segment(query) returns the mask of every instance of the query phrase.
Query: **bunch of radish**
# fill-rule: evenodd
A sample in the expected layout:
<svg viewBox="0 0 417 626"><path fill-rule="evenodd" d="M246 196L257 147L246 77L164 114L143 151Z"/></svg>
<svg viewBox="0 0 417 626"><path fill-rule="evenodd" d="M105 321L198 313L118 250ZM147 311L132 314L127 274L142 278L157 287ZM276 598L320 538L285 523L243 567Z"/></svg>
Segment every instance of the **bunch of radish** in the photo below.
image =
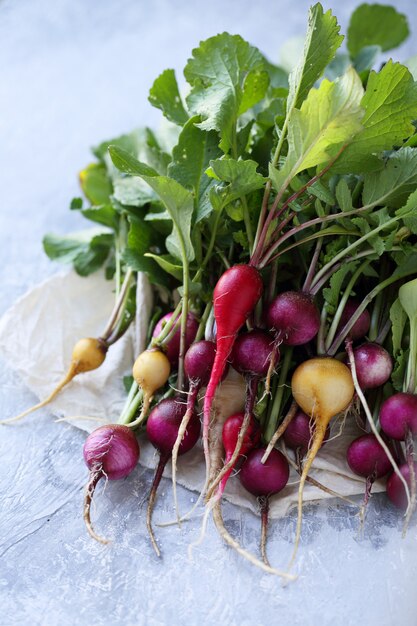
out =
<svg viewBox="0 0 417 626"><path fill-rule="evenodd" d="M94 150L98 161L81 172L81 187L90 205L82 214L108 229L90 241L80 264L62 243L61 256L85 274L97 270L98 258L114 285L115 303L107 324L97 336L76 342L67 372L46 399L16 417L2 419L1 424L11 424L52 401L78 375L99 369L111 347L127 332L137 312L135 288L139 269L149 276L154 301L145 343L131 364L130 388L120 415L105 416L109 423L93 431L85 440L84 457L89 473L84 499L84 518L89 534L98 541L107 542L94 530L89 509L98 481L123 479L136 470L140 446L150 443L159 455L148 499L146 524L153 549L161 556L152 521L157 491L166 467L172 467L173 523L181 525L200 505L203 509L202 540L211 515L222 540L260 569L290 580L300 543L306 482L331 497L348 499L314 476L321 456L332 459L332 441L347 425L357 433L343 452L344 471L363 479L363 501L354 502L363 524L365 507L385 480L387 496L404 517L404 534L411 521L417 502L414 438L417 434L417 304L416 203L407 185L392 187L392 172L417 156L413 125L417 112L400 93L392 115L404 116L385 132L380 133L382 143L351 169L353 155L372 139L359 137L375 114L371 107L376 93L383 94L386 69L356 73L355 63L336 81L319 81L337 48L304 59L289 79L288 100L284 103L286 87L275 88L276 69L246 43L225 33L195 49L184 74L191 87L186 103L182 103L174 77L159 76L149 98L179 128L168 140L151 131L120 137ZM268 520L278 499L287 497L295 484L297 519L292 555L285 571L270 564L267 554ZM250 500L261 516L260 557L251 553L225 528L221 502L234 488ZM178 508L177 479L185 453L202 463L205 478L194 508L182 516ZM311 9L308 51L324 45L317 37L331 25L315 29L325 15L320 4ZM231 91L206 69L217 67L220 53ZM326 100L334 119L313 108ZM235 62L232 51L241 45L248 45ZM399 72L400 64L386 64L390 72ZM330 40L339 41L337 21ZM227 407L234 387L238 398ZM357 133L359 138L354 151L349 151ZM406 67L398 82L410 74ZM169 151L173 135L178 143ZM360 169L369 156L369 168ZM384 107L394 106L387 96ZM78 198L71 208L81 208Z"/></svg>

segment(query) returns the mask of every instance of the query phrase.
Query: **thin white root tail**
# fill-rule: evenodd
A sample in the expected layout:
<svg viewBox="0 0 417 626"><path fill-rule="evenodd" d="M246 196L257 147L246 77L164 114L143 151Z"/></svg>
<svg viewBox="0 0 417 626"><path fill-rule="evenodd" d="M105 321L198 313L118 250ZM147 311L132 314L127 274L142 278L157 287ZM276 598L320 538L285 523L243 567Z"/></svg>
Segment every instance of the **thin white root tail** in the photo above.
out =
<svg viewBox="0 0 417 626"><path fill-rule="evenodd" d="M181 524L181 519L179 514L177 492L176 484L177 462L179 451L180 446L183 438L185 434L188 424L193 414L193 407L187 410L182 419L181 423L175 443L172 452L172 485L173 489L174 509L177 520L179 527Z"/></svg>
<svg viewBox="0 0 417 626"><path fill-rule="evenodd" d="M76 376L77 372L77 364L73 361L67 373L61 381L57 385L47 398L24 411L18 415L11 418L0 420L0 424L7 425L18 421L22 419L31 413L37 410L42 408L51 402L70 381Z"/></svg>
<svg viewBox="0 0 417 626"><path fill-rule="evenodd" d="M217 529L222 539L239 554L255 566L267 573L275 575L288 581L295 580L298 576L286 572L282 572L268 565L243 548L241 546L229 533L225 527L221 511L221 503L217 502L213 509L213 518Z"/></svg>
<svg viewBox="0 0 417 626"><path fill-rule="evenodd" d="M101 470L91 473L90 479L85 489L84 506L83 515L87 530L91 537L95 540L103 544L107 544L111 542L108 540L98 535L95 531L92 525L90 516L91 506L92 500L96 486L103 474L102 474Z"/></svg>
<svg viewBox="0 0 417 626"><path fill-rule="evenodd" d="M264 464L267 460L273 449L276 443L285 431L288 425L291 421L297 412L298 406L295 401L293 401L288 412L284 418L282 422L272 437L262 458L260 462Z"/></svg>

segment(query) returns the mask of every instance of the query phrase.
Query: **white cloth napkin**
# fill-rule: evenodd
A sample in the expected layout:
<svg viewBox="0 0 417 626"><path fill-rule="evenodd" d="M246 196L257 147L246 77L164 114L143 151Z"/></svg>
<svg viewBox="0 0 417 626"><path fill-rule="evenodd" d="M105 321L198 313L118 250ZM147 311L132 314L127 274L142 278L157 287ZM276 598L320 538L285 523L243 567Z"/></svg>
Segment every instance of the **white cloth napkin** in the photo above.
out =
<svg viewBox="0 0 417 626"><path fill-rule="evenodd" d="M96 273L86 279L70 272L56 275L30 290L11 307L0 320L0 353L8 365L18 373L24 383L39 398L45 397L64 374L69 364L73 345L79 338L100 336L114 304L113 283L105 280L101 273ZM79 375L63 390L49 406L50 412L61 417L88 416L104 418L108 422L116 422L126 397L122 377L130 373L135 356L145 347L146 329L152 306L152 292L146 277L141 274L138 279L136 323L117 344L111 347L104 363L98 370ZM348 419L341 434L325 445L314 462L314 470L311 475L331 489L345 496L363 494L364 480L352 474L347 466L345 452L351 440L360 434L352 420ZM199 492L204 482L205 471L201 447L197 447L179 459L177 481L187 488ZM242 409L244 400L244 383L237 377L224 381L217 401L225 416ZM271 498L271 517L282 517L297 503L298 475L292 470L289 483L278 496ZM225 498L238 505L257 511L257 500L247 493L236 479L230 479ZM142 438L140 464L153 469L156 463L155 449ZM304 501L312 501L330 497L312 485L306 485ZM70 420L73 425L89 433L99 426L98 422L82 420ZM383 482L377 482L372 489L376 492L384 489ZM336 423L331 435L337 435L338 428ZM36 413L24 419L36 419ZM19 422L7 428L19 428ZM170 468L166 467L166 475L170 475Z"/></svg>

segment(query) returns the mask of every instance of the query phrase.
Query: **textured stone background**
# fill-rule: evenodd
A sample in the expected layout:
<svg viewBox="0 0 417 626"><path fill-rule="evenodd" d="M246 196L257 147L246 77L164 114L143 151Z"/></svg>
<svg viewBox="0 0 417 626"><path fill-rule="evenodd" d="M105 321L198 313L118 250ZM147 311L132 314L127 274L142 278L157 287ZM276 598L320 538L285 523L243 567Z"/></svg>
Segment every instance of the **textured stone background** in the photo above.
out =
<svg viewBox="0 0 417 626"><path fill-rule="evenodd" d="M417 574L415 525L406 540L400 540L401 522L396 512L377 496L373 500L363 538L359 538L354 510L336 504L311 507L306 511L299 562L299 582L284 589L276 579L259 573L223 546L211 525L205 542L194 552L194 563L187 559L187 545L199 535L199 519L183 527L157 530L165 554L161 563L155 557L146 538L143 502L152 475L140 467L124 482L109 484L103 495L100 489L94 513L98 530L115 539L110 548L93 543L86 535L81 516L82 488L87 474L81 459L82 433L67 425L55 425L46 410L15 427L0 430L0 491L2 498L0 525L0 624L64 626L115 624L134 625L195 624L242 625L275 623L308 626L349 625L414 626L416 622L415 578ZM141 124L157 122L159 116L146 101L147 91L156 75L167 66L181 70L192 47L201 39L223 30L239 33L263 49L272 60L277 60L281 43L290 36L304 32L308 0L264 0L158 1L128 0L91 2L79 0L3 0L0 4L0 195L0 314L23 292L58 269L44 257L39 241L46 230L62 232L81 227L81 219L67 210L69 199L77 193L76 171L89 160L89 146ZM35 400L8 368L0 367L0 415L12 415ZM259 519L228 504L223 510L230 529L251 551L257 549ZM284 564L290 553L295 523L294 514L271 528L270 555L273 563ZM171 490L167 480L162 486L155 518L171 518ZM355 2L334 0L333 7L344 26ZM409 14L412 30L417 32L417 21L412 0L393 3ZM195 494L179 489L183 511L195 500ZM395 54L401 60L416 52L410 41Z"/></svg>

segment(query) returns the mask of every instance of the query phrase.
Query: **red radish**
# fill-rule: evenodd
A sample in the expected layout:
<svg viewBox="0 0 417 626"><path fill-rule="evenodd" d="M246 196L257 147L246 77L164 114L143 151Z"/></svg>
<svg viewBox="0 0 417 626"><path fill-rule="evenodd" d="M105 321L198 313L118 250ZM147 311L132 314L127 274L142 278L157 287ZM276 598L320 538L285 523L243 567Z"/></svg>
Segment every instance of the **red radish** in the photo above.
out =
<svg viewBox="0 0 417 626"><path fill-rule="evenodd" d="M207 384L209 380L215 357L215 344L210 341L202 340L191 345L186 354L184 360L184 370L189 382L189 388L187 402L187 407L181 423L175 443L172 450L172 476L174 503L174 507L179 521L178 509L176 491L176 471L177 459L181 443L187 428L189 421L194 413L198 393L201 387Z"/></svg>
<svg viewBox="0 0 417 626"><path fill-rule="evenodd" d="M270 453L266 462L262 464L262 459L266 449L262 447L252 450L249 454L241 469L239 476L241 482L245 489L258 498L261 514L261 523L262 527L261 536L261 552L264 563L269 566L269 562L266 555L266 547L267 531L269 512L269 497L278 493L286 486L289 478L289 465L284 455L279 451L275 449Z"/></svg>
<svg viewBox="0 0 417 626"><path fill-rule="evenodd" d="M254 309L262 294L263 286L261 276L255 267L248 265L235 265L228 269L220 278L216 285L213 295L213 307L217 330L216 345L216 354L204 401L203 442L206 465L207 478L210 474L209 428L211 417L211 411L215 393L223 375L227 360L232 350L238 332Z"/></svg>
<svg viewBox="0 0 417 626"><path fill-rule="evenodd" d="M359 384L362 389L371 389L379 387L385 384L389 379L391 375L393 366L391 357L387 351L383 347L376 343L368 342L354 349L354 354L357 376Z"/></svg>
<svg viewBox="0 0 417 626"><path fill-rule="evenodd" d="M369 312L365 309L354 324L349 333L349 338L353 341L360 339L366 335L370 326L370 317ZM359 307L361 303L353 299L349 299L346 304L342 313L339 324L338 329L339 332L343 331L343 327L349 322L353 315Z"/></svg>
<svg viewBox="0 0 417 626"><path fill-rule="evenodd" d="M56 386L47 398L14 417L0 421L0 424L6 424L18 421L29 414L49 404L59 393L62 389L72 381L77 375L95 370L101 366L105 359L108 348L108 345L104 339L85 338L78 341L73 348L70 366L65 376Z"/></svg>
<svg viewBox="0 0 417 626"><path fill-rule="evenodd" d="M284 432L283 437L286 446L291 449L296 450L298 449L303 456L307 453L310 444L313 438L314 432L312 419L302 411L299 408L296 413L287 426ZM324 445L330 436L330 427L328 424L322 445Z"/></svg>
<svg viewBox="0 0 417 626"><path fill-rule="evenodd" d="M177 367L180 350L181 331L179 327L172 335L168 335L168 340L161 348L168 358L172 367ZM185 348L186 351L195 339L199 325L196 317L191 311L187 317ZM154 339L159 336L167 322L171 319L173 312L170 312L161 318L156 325L153 334ZM180 321L180 315L178 315L177 320Z"/></svg>
<svg viewBox="0 0 417 626"><path fill-rule="evenodd" d="M408 499L403 485L396 473L392 473L387 482L386 489L387 495L390 501L398 508L405 511L408 506ZM414 462L410 468L410 463L405 463L399 466L401 474L404 478L411 489L411 472L414 472L414 482L417 471L417 463Z"/></svg>
<svg viewBox="0 0 417 626"><path fill-rule="evenodd" d="M245 422L245 412L240 412L231 416L224 422L222 433L222 442L225 453L224 468L226 468L217 478L212 484L207 496L209 498L214 489L218 485L217 497L219 498L223 495L227 482L231 475L239 460L243 458L251 450L259 444L261 437L261 431L257 422L252 415L249 414L249 421L247 429L243 432L243 426ZM239 440L240 435L242 440L238 454L236 452Z"/></svg>
<svg viewBox="0 0 417 626"><path fill-rule="evenodd" d="M303 496L304 485L313 462L322 444L326 434L326 430L332 417L347 409L353 398L355 389L350 370L346 365L336 359L326 357L309 359L299 365L293 374L291 383L293 396L300 408L314 420L314 432L301 475L298 494L298 517L294 549L290 563L290 568L295 559L301 534Z"/></svg>
<svg viewBox="0 0 417 626"><path fill-rule="evenodd" d="M382 405L380 411L380 421L381 427L386 434L390 437L397 440L405 440L408 430L415 436L417 433L417 395L409 393L400 392L387 399Z"/></svg>
<svg viewBox="0 0 417 626"><path fill-rule="evenodd" d="M239 433L235 443L235 447L232 453L224 464L223 468L209 487L207 494L207 499L209 499L216 486L220 485L215 498L221 498L226 482L222 480L226 475L230 475L230 470L232 470L241 452L242 445L253 414L259 379L267 374L269 367L269 361L271 353L272 341L272 337L264 331L258 330L254 330L238 336L232 351L231 360L234 368L240 373L244 375L247 387L246 394L245 413Z"/></svg>
<svg viewBox="0 0 417 626"><path fill-rule="evenodd" d="M271 303L268 308L267 315L267 322L268 328L273 329L276 333L278 340L284 344L293 346L306 344L316 336L320 327L320 314L310 295L302 292L292 291L288 291L277 296Z"/></svg>
<svg viewBox="0 0 417 626"><path fill-rule="evenodd" d="M149 440L159 452L160 456L149 496L147 515L147 526L151 541L157 555L160 556L160 552L155 540L152 527L152 514L156 497L157 490L166 464L171 456L186 409L186 406L177 399L170 398L161 401L150 413L147 422L146 428L147 436ZM187 452L195 446L200 434L200 422L194 412L179 446L178 454L181 455Z"/></svg>
<svg viewBox="0 0 417 626"><path fill-rule="evenodd" d="M85 463L90 471L89 481L86 488L84 503L84 519L89 533L94 539L107 544L107 540L97 535L92 526L90 516L91 503L96 486L100 479L104 477L110 480L116 480L124 478L130 474L136 466L140 455L139 445L132 430L125 425L109 424L94 430L87 438L84 444L83 451Z"/></svg>

